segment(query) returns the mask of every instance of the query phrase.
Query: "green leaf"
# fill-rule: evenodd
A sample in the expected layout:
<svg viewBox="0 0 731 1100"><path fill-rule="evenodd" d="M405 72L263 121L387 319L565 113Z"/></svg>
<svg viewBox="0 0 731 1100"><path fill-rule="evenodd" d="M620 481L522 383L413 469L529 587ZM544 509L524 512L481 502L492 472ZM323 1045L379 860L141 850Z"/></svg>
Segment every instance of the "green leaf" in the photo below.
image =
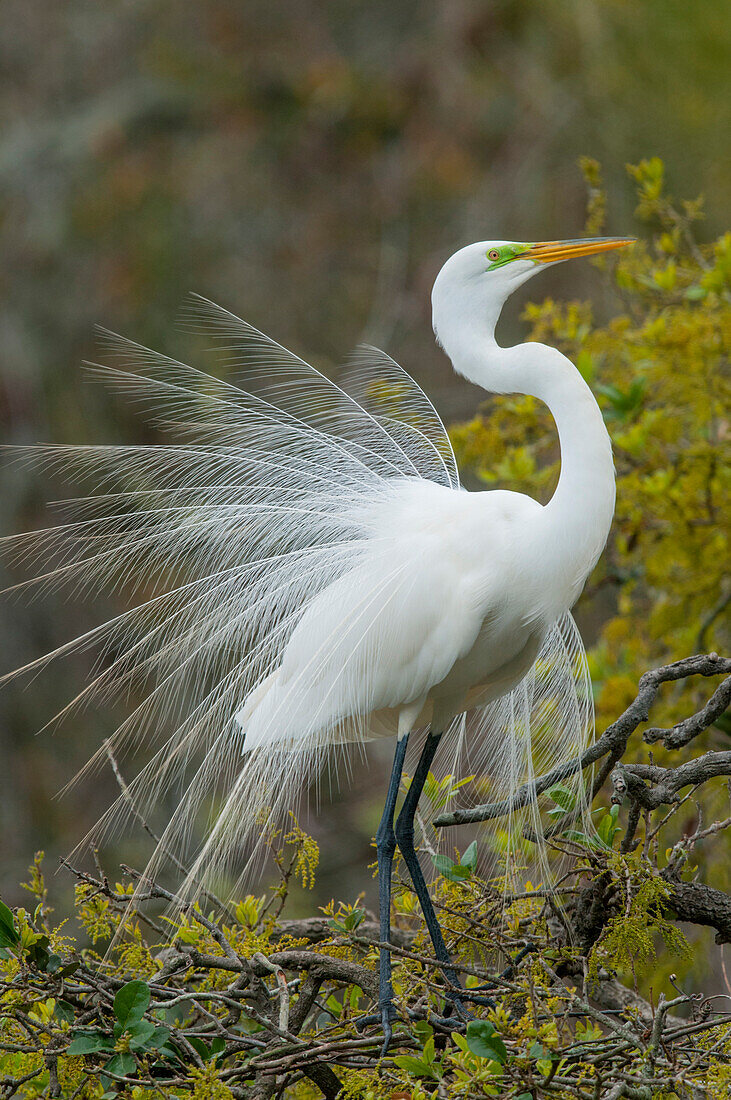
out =
<svg viewBox="0 0 731 1100"><path fill-rule="evenodd" d="M461 858L460 862L461 866L469 867L471 871L475 871L477 860L477 842L473 841L468 847Z"/></svg>
<svg viewBox="0 0 731 1100"><path fill-rule="evenodd" d="M67 1051L70 1056L90 1054L102 1051L113 1050L114 1044L112 1038L99 1032L87 1032L75 1034Z"/></svg>
<svg viewBox="0 0 731 1100"><path fill-rule="evenodd" d="M123 1052L115 1055L105 1064L104 1069L110 1073L116 1074L120 1076L128 1076L136 1071L137 1065L135 1058L131 1053Z"/></svg>
<svg viewBox="0 0 731 1100"><path fill-rule="evenodd" d="M427 1020L418 1020L413 1025L413 1031L417 1038L419 1038L424 1045L433 1035L433 1029Z"/></svg>
<svg viewBox="0 0 731 1100"><path fill-rule="evenodd" d="M114 1013L123 1029L127 1029L142 1018L150 1002L150 990L146 983L138 980L133 980L124 985L117 993L114 1000Z"/></svg>
<svg viewBox="0 0 731 1100"><path fill-rule="evenodd" d="M404 1070L413 1076L439 1079L439 1075L435 1067L420 1059L406 1055L393 1057L393 1061L399 1068Z"/></svg>
<svg viewBox="0 0 731 1100"><path fill-rule="evenodd" d="M189 1044L196 1050L203 1060L203 1062L210 1062L210 1059L217 1057L225 1051L225 1041L220 1034L214 1037L209 1044L196 1035L187 1035ZM323 1013L327 1025L332 1023L330 1016Z"/></svg>
<svg viewBox="0 0 731 1100"><path fill-rule="evenodd" d="M26 958L32 965L41 970L47 971L51 960L51 956L47 949L50 941L48 935L42 934L36 936L29 945L26 952ZM61 961L58 956L53 956L57 961L56 970L60 965Z"/></svg>
<svg viewBox="0 0 731 1100"><path fill-rule="evenodd" d="M597 833L602 843L606 848L611 849L616 835L622 829L616 824L619 812L619 808L616 804L611 807L609 812L604 814L597 826Z"/></svg>
<svg viewBox="0 0 731 1100"><path fill-rule="evenodd" d="M0 900L0 947L9 948L15 947L19 942L19 936L15 926L13 914L9 908Z"/></svg>
<svg viewBox="0 0 731 1100"><path fill-rule="evenodd" d="M188 1041L194 1048L204 1061L210 1060L216 1057L225 1050L225 1041L220 1035L213 1038L210 1045L200 1038L188 1036ZM327 1023L331 1024L331 1018L326 1016Z"/></svg>
<svg viewBox="0 0 731 1100"><path fill-rule="evenodd" d="M595 847L590 840L586 833L582 831L572 830L566 830L561 833L562 837L568 840L591 847Z"/></svg>
<svg viewBox="0 0 731 1100"><path fill-rule="evenodd" d="M155 1051L160 1058L173 1059L184 1064L184 1060L181 1056L180 1052L170 1040L170 1032L164 1026L156 1029L155 1033L148 1043L145 1049L149 1051Z"/></svg>
<svg viewBox="0 0 731 1100"><path fill-rule="evenodd" d="M74 1018L74 1010L72 1005L63 1000L57 1000L54 1009L54 1017L59 1022L72 1023Z"/></svg>
<svg viewBox="0 0 731 1100"><path fill-rule="evenodd" d="M596 385L597 391L605 396L612 407L604 410L605 416L614 417L620 420L626 420L630 414L638 410L642 403L646 387L646 379L641 375L632 380L626 390L622 390L613 385Z"/></svg>
<svg viewBox="0 0 731 1100"><path fill-rule="evenodd" d="M458 863L453 862L448 856L439 853L431 857L436 869L441 875L450 881L457 882L464 881L471 878L473 870L473 863L462 861ZM473 854L470 850L473 846L471 844L464 856L469 856L471 862ZM474 857L476 861L476 853Z"/></svg>
<svg viewBox="0 0 731 1100"><path fill-rule="evenodd" d="M146 1045L146 1049L156 1050L160 1052L166 1047L170 1038L170 1031L164 1027L156 1027L151 1037ZM176 1053L173 1049L172 1054Z"/></svg>
<svg viewBox="0 0 731 1100"><path fill-rule="evenodd" d="M481 1020L472 1020L468 1024L466 1032L467 1042L470 1051L479 1057L496 1061L502 1064L507 1058L507 1050L503 1041L496 1032L494 1026L487 1021Z"/></svg>
<svg viewBox="0 0 731 1100"><path fill-rule="evenodd" d="M427 1064L432 1065L434 1064L436 1058L435 1043L433 1036L432 1036L427 1039L424 1045L422 1053L423 1055L423 1059Z"/></svg>
<svg viewBox="0 0 731 1100"><path fill-rule="evenodd" d="M54 972L59 978L63 978L75 973L79 966L79 961L77 960L69 963L63 966L59 970Z"/></svg>
<svg viewBox="0 0 731 1100"><path fill-rule="evenodd" d="M568 811L574 808L576 803L576 796L574 791L561 785L557 785L548 790L548 794L555 803L559 807L564 811Z"/></svg>
<svg viewBox="0 0 731 1100"><path fill-rule="evenodd" d="M183 1059L182 1059L178 1050L168 1043L154 1049L160 1058L173 1059L184 1065Z"/></svg>
<svg viewBox="0 0 731 1100"><path fill-rule="evenodd" d="M365 909L356 907L342 915L342 919L331 919L329 922L330 927L339 932L349 932L357 929L365 918L366 913Z"/></svg>
<svg viewBox="0 0 731 1100"><path fill-rule="evenodd" d="M217 1036L212 1039L210 1046L210 1050L211 1058L216 1057L224 1052L226 1047L226 1042L222 1036Z"/></svg>
<svg viewBox="0 0 731 1100"><path fill-rule="evenodd" d="M196 1036L186 1036L188 1042L196 1051L204 1061L207 1060L210 1054L210 1050L205 1041Z"/></svg>
<svg viewBox="0 0 731 1100"><path fill-rule="evenodd" d="M127 1029L130 1036L130 1049L138 1049L147 1045L149 1040L154 1034L156 1030L156 1025L150 1021L140 1020L133 1024Z"/></svg>
<svg viewBox="0 0 731 1100"><path fill-rule="evenodd" d="M449 857L441 853L438 853L432 857L435 868L442 875L447 876L455 865Z"/></svg>

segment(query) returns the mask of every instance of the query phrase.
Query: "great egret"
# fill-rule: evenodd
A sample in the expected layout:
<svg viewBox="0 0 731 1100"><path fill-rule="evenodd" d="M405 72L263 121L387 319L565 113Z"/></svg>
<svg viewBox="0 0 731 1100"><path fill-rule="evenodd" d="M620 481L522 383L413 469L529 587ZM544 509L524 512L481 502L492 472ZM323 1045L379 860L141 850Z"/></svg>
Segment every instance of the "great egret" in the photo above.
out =
<svg viewBox="0 0 731 1100"><path fill-rule="evenodd" d="M190 864L189 891L262 831L266 819L290 808L331 747L385 736L398 739L389 786L377 837L381 940L390 939L391 871L397 844L403 854L453 1001L460 1007L459 987L414 847L414 814L438 745L446 731L461 745L464 712L476 710L482 733L477 739L510 792L531 769L540 748L558 757L581 750L593 724L583 651L568 613L601 553L610 527L615 498L611 445L592 391L560 351L536 342L501 349L495 341L495 325L508 294L547 265L624 246L629 237L535 243L483 241L458 250L441 268L432 293L434 333L458 372L491 393L533 394L553 413L561 448L561 479L547 506L517 492L463 492L446 431L426 395L391 358L372 348L359 348L338 384L228 312L202 299L194 299L186 317L221 344L228 365L242 372L236 382L222 381L106 332L104 340L117 365L91 368L94 374L154 410L159 421L184 437L176 445L23 448L60 473L92 477L96 494L76 502L80 515L62 527L5 539L10 550L52 556L40 584L70 582L74 590L119 584L142 592L138 605L26 667L32 670L76 648L98 646L100 659L91 681L61 715L98 697L144 695L111 740L115 749L163 739L130 786L130 796L143 813L172 788L179 799L162 837L161 854L189 842L194 819L214 791L221 804ZM429 730L397 821L394 815L409 736L420 726ZM390 953L381 950L379 1010L388 1046L393 1012ZM111 823L123 800L104 819Z"/></svg>

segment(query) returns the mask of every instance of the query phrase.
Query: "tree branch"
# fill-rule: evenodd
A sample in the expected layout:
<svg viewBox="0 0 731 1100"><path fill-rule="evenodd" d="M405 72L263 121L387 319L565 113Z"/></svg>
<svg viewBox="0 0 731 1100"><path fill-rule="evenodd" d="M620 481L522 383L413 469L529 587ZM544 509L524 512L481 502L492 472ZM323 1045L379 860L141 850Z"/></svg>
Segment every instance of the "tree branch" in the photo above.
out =
<svg viewBox="0 0 731 1100"><path fill-rule="evenodd" d="M530 804L537 796L568 777L588 767L604 757L609 757L603 766L603 772L608 772L624 753L630 736L642 722L647 720L661 684L675 681L696 675L711 676L731 673L731 659L719 657L715 652L704 655L697 655L648 671L640 678L636 698L618 719L607 728L599 739L580 756L558 766L550 772L523 786L511 798L470 808L458 809L440 815L434 819L435 826L443 827L491 820L502 817L515 810Z"/></svg>
<svg viewBox="0 0 731 1100"><path fill-rule="evenodd" d="M671 749L681 748L706 729L731 706L731 677L727 677L715 691L708 702L701 710L670 729L657 728L653 727L646 730L643 735L644 741L649 744L662 740L666 748Z"/></svg>
<svg viewBox="0 0 731 1100"><path fill-rule="evenodd" d="M668 884L670 891L667 903L672 909L677 920L715 928L717 933L715 940L718 944L731 942L731 896L699 882L683 882L673 877L671 872L664 871L660 873Z"/></svg>
<svg viewBox="0 0 731 1100"><path fill-rule="evenodd" d="M709 752L674 768L666 768L655 765L617 763L611 776L615 794L612 801L620 801L626 795L646 809L653 810L662 805L669 805L680 801L678 792L688 786L698 786L713 778L731 775L731 751L719 752ZM654 786L648 787L645 780Z"/></svg>

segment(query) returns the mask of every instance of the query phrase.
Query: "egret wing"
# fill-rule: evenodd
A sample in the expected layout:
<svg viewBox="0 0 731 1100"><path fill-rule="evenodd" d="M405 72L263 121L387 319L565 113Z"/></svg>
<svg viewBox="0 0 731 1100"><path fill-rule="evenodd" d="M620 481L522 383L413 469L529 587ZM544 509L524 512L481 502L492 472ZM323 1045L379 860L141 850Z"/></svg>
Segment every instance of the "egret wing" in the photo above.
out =
<svg viewBox="0 0 731 1100"><path fill-rule="evenodd" d="M472 647L484 619L477 605L460 586L452 563L428 538L420 548L407 538L405 547L396 536L375 548L361 565L332 584L309 604L288 642L281 663L266 692L252 700L238 716L245 735L245 751L280 742L298 747L307 742L324 744L369 740L374 734L370 716L391 708L398 719L399 710L424 702L429 691L444 680L460 655Z"/></svg>

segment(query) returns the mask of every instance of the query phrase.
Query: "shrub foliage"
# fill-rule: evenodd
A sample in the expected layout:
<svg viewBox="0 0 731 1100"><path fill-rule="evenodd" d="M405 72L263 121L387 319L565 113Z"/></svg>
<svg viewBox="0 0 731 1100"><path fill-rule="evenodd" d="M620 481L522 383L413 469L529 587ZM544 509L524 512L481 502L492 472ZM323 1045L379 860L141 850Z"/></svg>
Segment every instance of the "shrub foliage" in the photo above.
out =
<svg viewBox="0 0 731 1100"><path fill-rule="evenodd" d="M482 874L478 843L451 857L436 852L435 825L422 824L422 851L432 866L432 894L473 1014L468 1020L452 1013L413 893L397 865L392 952L398 1019L391 1049L383 1056L380 1028L370 1015L377 1000L378 924L361 903L330 902L319 916L297 920L284 916L292 878L312 887L318 860L317 845L293 820L290 832L268 837L279 879L270 890L227 907L209 894L189 905L130 869L114 884L101 870L76 874L76 924L54 922L39 853L25 884L33 903L12 911L0 902L0 1082L6 1096L83 1098L130 1097L260 1098L361 1097L372 1100L510 1097L520 1100L559 1097L575 1100L725 1098L731 1085L731 1011L719 981L707 994L692 994L671 976L648 1003L637 985L655 967L658 950L679 965L692 949L683 929L693 924L714 928L718 942L731 941L731 896L698 881L691 858L704 841L729 827L731 817L677 837L677 812L691 794L731 772L731 752L715 752L652 771L611 758L612 806L598 811L591 834L576 830L571 791L557 783L548 793L551 844L563 857L563 874L552 887L526 881L522 890L507 893L505 881ZM644 676L636 701L605 733L602 744L627 747L660 683L731 673L731 661L712 655L684 660ZM729 702L730 675L701 710L670 730L644 732L669 736L706 730ZM456 796L460 785L429 778L443 807Z"/></svg>

